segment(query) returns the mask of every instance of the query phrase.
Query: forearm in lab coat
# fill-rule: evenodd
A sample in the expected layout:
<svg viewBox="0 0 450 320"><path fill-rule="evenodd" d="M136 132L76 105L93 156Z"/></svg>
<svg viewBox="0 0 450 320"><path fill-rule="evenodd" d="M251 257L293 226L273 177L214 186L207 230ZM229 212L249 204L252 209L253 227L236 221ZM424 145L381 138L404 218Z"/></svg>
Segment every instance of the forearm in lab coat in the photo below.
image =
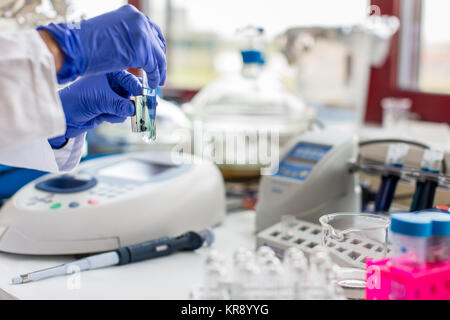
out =
<svg viewBox="0 0 450 320"><path fill-rule="evenodd" d="M56 163L57 161L59 171L66 172L72 171L75 167L79 164L81 157L85 155L87 149L85 149L85 140L86 134L83 134L75 138L71 138L63 148L55 150L53 150L55 157Z"/></svg>
<svg viewBox="0 0 450 320"><path fill-rule="evenodd" d="M84 151L85 133L75 138L69 139L68 143L63 148L56 150L52 149L50 145L46 139L35 140L30 142L6 148L0 149L0 163L6 165L52 172L68 172L72 170L77 166Z"/></svg>
<svg viewBox="0 0 450 320"><path fill-rule="evenodd" d="M10 33L0 33L0 150L41 140L41 147L48 138L63 135L65 131L65 119L62 107L57 92L57 81L53 57L44 42L35 30Z"/></svg>
<svg viewBox="0 0 450 320"><path fill-rule="evenodd" d="M79 162L82 155L85 135L69 140L66 146L58 150L53 150L46 139L64 134L66 129L64 113L57 92L58 88L53 57L46 45L35 30L19 32L0 34L0 164L54 172L65 172L73 170Z"/></svg>

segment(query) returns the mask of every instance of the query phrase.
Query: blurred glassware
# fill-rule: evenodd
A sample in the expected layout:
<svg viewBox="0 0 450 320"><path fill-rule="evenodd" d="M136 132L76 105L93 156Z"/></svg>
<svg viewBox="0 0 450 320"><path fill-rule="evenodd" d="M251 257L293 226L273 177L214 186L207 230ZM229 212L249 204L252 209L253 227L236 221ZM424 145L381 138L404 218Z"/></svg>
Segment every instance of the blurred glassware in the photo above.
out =
<svg viewBox="0 0 450 320"><path fill-rule="evenodd" d="M40 10L40 8L43 4L43 0L25 0L21 1L9 0L2 0L0 3L0 30L11 31L22 27L31 28L38 26L36 25L46 24L53 22L57 23L67 20L67 16L70 5L70 0L55 0L47 1L45 10Z"/></svg>
<svg viewBox="0 0 450 320"><path fill-rule="evenodd" d="M384 129L397 131L402 132L408 129L408 122L410 118L410 112L412 101L408 98L402 98L389 97L382 99L381 103L383 111L382 116L382 125Z"/></svg>
<svg viewBox="0 0 450 320"><path fill-rule="evenodd" d="M335 251L342 253L342 258L354 258L355 262L355 266L363 266L365 259L370 258L373 260L378 260L386 257L388 250L388 231L390 223L389 218L381 215L358 213L333 213L321 216L319 220L322 226L322 245L332 251L333 255L340 254ZM352 257L351 252L354 245L364 251L364 255L361 254L357 257ZM359 264L357 260L360 260Z"/></svg>
<svg viewBox="0 0 450 320"><path fill-rule="evenodd" d="M211 140L194 141L194 149L211 158L217 163L226 177L259 176L261 163L253 161L252 157L258 158L262 149L260 145L264 142L267 146L275 143L277 148L281 146L292 137L306 131L310 122L314 117L314 112L306 107L301 98L290 92L276 75L270 72L265 68L264 47L261 28L247 27L240 30L243 35L241 50L243 65L240 73L226 75L207 85L194 97L190 103L183 105L183 109L192 121L195 129L196 123L201 124L204 133ZM272 141L270 136L272 132L278 133L279 141ZM230 140L234 141L243 139L244 145L237 143L230 144ZM197 149L199 143L203 143L207 145Z"/></svg>
<svg viewBox="0 0 450 320"><path fill-rule="evenodd" d="M365 260L369 258L374 261L385 258L388 252L388 235L390 223L389 218L381 215L358 213L334 213L321 216L319 220L322 226L322 246L327 248L334 261L340 266L354 266L349 268L347 267L341 269L339 284L345 288L364 288L366 284L364 277L361 277L365 269Z"/></svg>
<svg viewBox="0 0 450 320"><path fill-rule="evenodd" d="M397 17L373 15L368 17L366 22L361 24L326 26L310 26L290 28L276 38L276 43L288 61L295 71L296 90L300 93L307 104L312 104L354 109L357 113L358 124L362 124L364 119L370 71L370 66L379 66L383 64L389 51L391 39L399 27L399 21Z"/></svg>

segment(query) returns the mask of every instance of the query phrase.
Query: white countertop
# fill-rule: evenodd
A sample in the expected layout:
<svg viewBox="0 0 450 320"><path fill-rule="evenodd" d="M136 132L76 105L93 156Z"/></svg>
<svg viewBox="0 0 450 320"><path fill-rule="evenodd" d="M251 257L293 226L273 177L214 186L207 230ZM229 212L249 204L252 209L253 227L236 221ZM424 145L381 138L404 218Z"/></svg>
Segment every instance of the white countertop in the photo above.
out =
<svg viewBox="0 0 450 320"><path fill-rule="evenodd" d="M0 253L0 298L14 297L20 299L182 299L189 299L190 292L194 285L202 284L203 270L206 255L211 248L202 248L194 252L179 252L169 256L122 266L117 266L84 272L68 276L57 277L15 286L10 283L12 278L18 275L54 266L75 260L74 256L31 256ZM223 223L215 229L216 241L212 247L229 256L239 247L245 247L253 250L255 246L254 223L255 215L253 211L228 214Z"/></svg>

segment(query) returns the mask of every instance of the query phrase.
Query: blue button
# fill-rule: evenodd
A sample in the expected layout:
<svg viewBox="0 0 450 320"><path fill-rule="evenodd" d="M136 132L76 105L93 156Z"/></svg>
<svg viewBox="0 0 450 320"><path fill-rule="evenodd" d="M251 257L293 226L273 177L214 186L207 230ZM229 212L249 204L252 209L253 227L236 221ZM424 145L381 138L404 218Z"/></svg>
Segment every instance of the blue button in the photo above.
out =
<svg viewBox="0 0 450 320"><path fill-rule="evenodd" d="M77 202L73 202L69 203L69 205L70 208L75 208L79 206L79 203Z"/></svg>

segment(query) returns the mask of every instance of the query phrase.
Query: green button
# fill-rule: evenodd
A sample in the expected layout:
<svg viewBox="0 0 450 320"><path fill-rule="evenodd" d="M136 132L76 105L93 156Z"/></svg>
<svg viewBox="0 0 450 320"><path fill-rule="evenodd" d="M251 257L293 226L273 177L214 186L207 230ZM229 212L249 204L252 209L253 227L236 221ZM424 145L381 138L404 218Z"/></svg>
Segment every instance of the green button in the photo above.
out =
<svg viewBox="0 0 450 320"><path fill-rule="evenodd" d="M61 203L56 203L52 205L51 204L50 209L57 209L61 207L62 206Z"/></svg>

